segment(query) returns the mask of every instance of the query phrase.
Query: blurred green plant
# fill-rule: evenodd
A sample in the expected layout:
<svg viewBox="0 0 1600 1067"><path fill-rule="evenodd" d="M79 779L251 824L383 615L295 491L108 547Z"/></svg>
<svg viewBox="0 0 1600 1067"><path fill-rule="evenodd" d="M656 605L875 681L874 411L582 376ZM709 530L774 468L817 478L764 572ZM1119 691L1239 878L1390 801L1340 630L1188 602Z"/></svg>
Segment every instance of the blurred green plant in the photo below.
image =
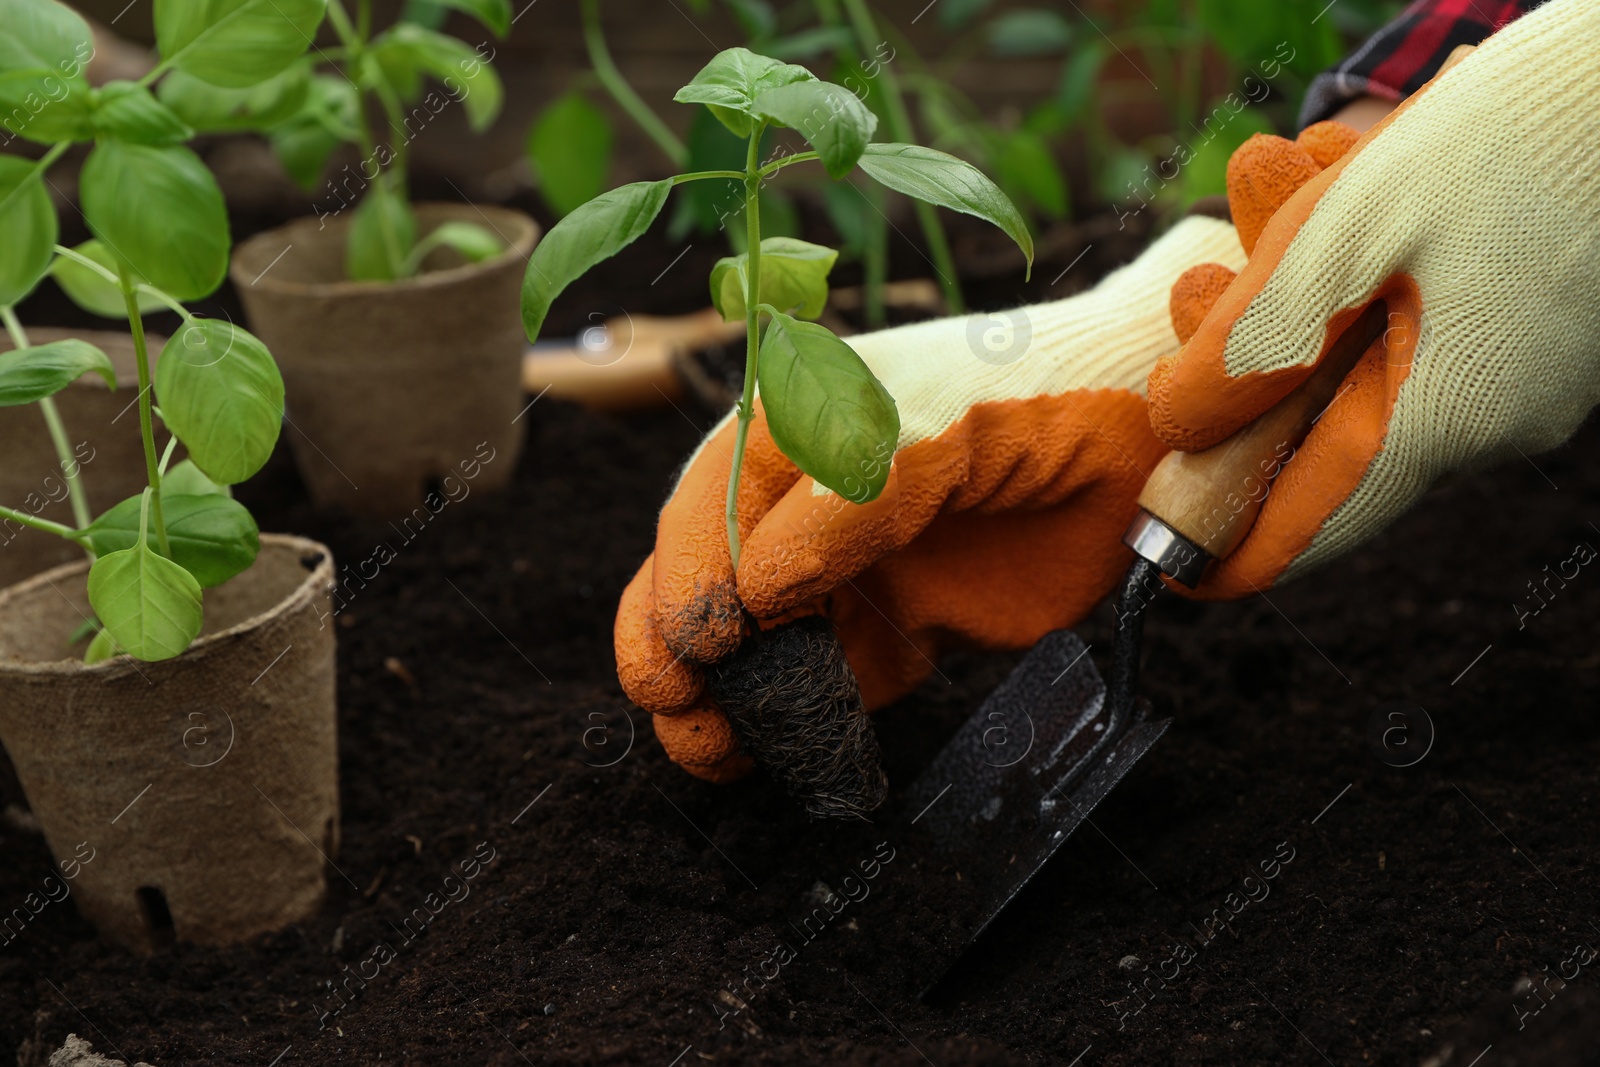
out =
<svg viewBox="0 0 1600 1067"><path fill-rule="evenodd" d="M309 192L316 191L334 151L344 143L356 146L362 158L324 188L339 206L317 214L324 218L338 215L359 198L347 235L345 273L353 280L389 281L414 276L432 249L447 245L471 262L489 258L501 251L502 242L484 226L453 221L420 236L408 196L408 144L450 105L461 105L474 132L486 129L500 113L504 90L490 63L495 52L486 41L474 47L436 30L451 9L467 13L499 38L510 30L510 0L408 0L399 20L381 32L373 32L371 0L357 0L353 17L339 0L316 0L306 35L296 37L303 53L321 24L323 11L340 44L301 55L266 80L242 82L219 69L210 82L198 72L179 70L162 80L157 92L162 103L198 132L258 131L264 133L290 176ZM267 26L242 32L241 47L256 47ZM237 0L213 0L224 9L240 6ZM387 129L373 125L371 114L381 114Z"/></svg>
<svg viewBox="0 0 1600 1067"><path fill-rule="evenodd" d="M1053 9L1019 8L991 14L992 0L957 0L939 5L940 25L998 56L1061 56L1060 72L1054 90L1025 110L1008 130L995 132L946 79L931 75L922 83L925 116L936 135L933 143L956 147L992 172L1025 205L1052 215L1054 190L1066 188L1051 151L1071 137L1087 153L1092 193L1113 204L1179 210L1201 197L1225 193L1226 162L1236 148L1255 133L1293 131L1299 101L1314 75L1344 57L1349 47L1399 13L1403 0L1345 0L1330 6L1323 0L1164 0L1074 7L1073 18ZM1154 108L1164 119L1165 132L1128 144L1111 131L1110 113ZM958 48L942 64L947 68L962 57Z"/></svg>
<svg viewBox="0 0 1600 1067"><path fill-rule="evenodd" d="M8 134L49 146L38 161L0 155L0 318L14 348L0 356L0 406L38 404L68 486L73 525L43 519L34 508L0 507L0 518L77 543L91 560L86 592L96 617L85 659L92 663L123 652L148 661L181 655L203 628L203 592L250 567L259 549L257 523L227 488L253 475L270 458L282 424L285 386L263 342L230 322L197 317L182 304L211 295L226 275L232 238L221 190L199 157L185 145L196 131L164 98L237 95L262 100L275 98L269 84L299 62L323 13L323 0L155 0L154 27L159 63L138 82L118 81L92 88L84 72L94 44L87 22L57 0L0 0L0 120ZM138 373L138 430L149 486L91 520L78 457L53 397L87 372L116 387L115 369L105 352L80 338L33 345L14 309L49 273L78 305L96 315L127 319ZM77 182L81 212L94 237L72 249L60 245L55 207L45 187L49 168L75 143L92 143ZM181 315L184 324L165 346L153 375L142 316L162 307ZM157 416L168 433L164 450L154 440ZM189 458L171 464L180 442ZM184 92L161 92L175 80Z"/></svg>

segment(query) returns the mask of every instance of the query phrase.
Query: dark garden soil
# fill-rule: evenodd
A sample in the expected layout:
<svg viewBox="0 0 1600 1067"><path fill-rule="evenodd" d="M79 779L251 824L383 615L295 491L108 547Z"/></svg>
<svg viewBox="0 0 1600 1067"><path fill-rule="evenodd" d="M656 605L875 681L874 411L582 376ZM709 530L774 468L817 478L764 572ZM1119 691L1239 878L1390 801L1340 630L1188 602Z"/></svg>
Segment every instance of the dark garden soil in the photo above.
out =
<svg viewBox="0 0 1600 1067"><path fill-rule="evenodd" d="M0 1055L33 1065L75 1031L104 1052L159 1064L941 1064L1591 1064L1600 1060L1600 960L1578 970L1573 948L1600 944L1600 890L1596 886L1600 572L1582 566L1519 631L1514 607L1583 543L1600 547L1600 429L1590 425L1569 448L1443 486L1388 532L1329 571L1249 602L1200 606L1162 597L1148 621L1143 691L1175 724L963 965L939 1002L920 1003L926 945L949 935L966 897L898 806L906 785L1018 656L961 654L915 695L877 716L892 792L875 824L811 823L763 776L716 788L674 769L615 680L609 631L618 594L648 549L664 487L709 420L697 410L600 417L548 400L529 412L530 440L512 490L451 503L408 541L388 524L340 518L311 509L285 451L242 493L267 528L319 537L352 566L387 541L397 557L350 600L339 620L343 844L322 913L300 926L221 951L180 945L141 959L103 945L68 906L51 906L0 952ZM1407 769L1385 765L1368 743L1368 721L1396 701L1425 708L1438 734L1425 759ZM0 906L20 902L52 867L43 839L9 823L0 829ZM493 851L494 860L408 944L395 930L463 860ZM343 1008L331 990L383 944L397 953ZM876 870L867 899L815 911L862 864ZM1110 632L1105 608L1079 629L1101 654ZM1036 271L1037 297L1077 250Z"/></svg>

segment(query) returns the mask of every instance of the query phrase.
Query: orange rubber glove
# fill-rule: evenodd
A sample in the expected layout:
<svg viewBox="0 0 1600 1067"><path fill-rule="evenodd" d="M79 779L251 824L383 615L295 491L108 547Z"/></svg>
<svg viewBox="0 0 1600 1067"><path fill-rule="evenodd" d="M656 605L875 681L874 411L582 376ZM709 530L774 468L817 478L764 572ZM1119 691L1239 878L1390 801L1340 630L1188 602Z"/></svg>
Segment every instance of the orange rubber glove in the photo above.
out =
<svg viewBox="0 0 1600 1067"><path fill-rule="evenodd" d="M1215 444L1268 409L1309 376L1338 334L1375 300L1386 300L1390 327L1371 346L1271 488L1253 528L1230 557L1213 567L1196 592L1205 597L1241 597L1306 573L1362 543L1404 512L1441 475L1555 447L1576 429L1600 397L1600 198L1595 197L1598 68L1577 58L1600 46L1600 8L1590 0L1553 0L1497 33L1433 80L1338 156L1332 151L1349 136L1322 123L1294 142L1253 138L1229 161L1230 202L1250 261L1235 280L1217 266L1189 272L1174 289L1174 322L1186 346L1157 365L1148 384L1154 432L1175 449L1196 450Z"/></svg>
<svg viewBox="0 0 1600 1067"><path fill-rule="evenodd" d="M737 576L731 568L723 515L734 427L726 420L694 454L660 517L655 551L623 594L614 630L619 676L629 697L655 715L656 732L671 757L697 776L726 781L750 769L726 721L704 694L700 666L729 655L741 640L744 608L762 621L819 611L832 618L869 710L905 695L930 674L941 651L957 643L988 648L1026 648L1046 632L1074 623L1106 594L1131 557L1119 541L1147 473L1166 451L1150 431L1142 387L1156 359L1177 349L1168 303L1173 282L1189 266L1218 259L1242 267L1244 254L1231 224L1198 216L1181 222L1137 259L1083 295L1009 312L938 320L851 338L850 342L896 398L903 427L891 474L881 497L867 505L850 504L801 475L777 449L759 412L752 426L739 498L741 558Z"/></svg>

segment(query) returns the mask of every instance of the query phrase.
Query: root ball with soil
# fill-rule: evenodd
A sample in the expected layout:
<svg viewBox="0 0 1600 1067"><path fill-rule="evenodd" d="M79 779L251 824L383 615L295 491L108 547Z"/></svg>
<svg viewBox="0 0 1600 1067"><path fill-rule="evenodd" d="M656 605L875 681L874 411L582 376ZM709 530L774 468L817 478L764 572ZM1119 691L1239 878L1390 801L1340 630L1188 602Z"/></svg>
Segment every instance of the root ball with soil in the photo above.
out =
<svg viewBox="0 0 1600 1067"><path fill-rule="evenodd" d="M712 693L729 719L745 751L760 764L815 818L861 818L884 802L888 786L876 733L865 711L859 688L831 622L815 615L751 634L733 655L708 669Z"/></svg>

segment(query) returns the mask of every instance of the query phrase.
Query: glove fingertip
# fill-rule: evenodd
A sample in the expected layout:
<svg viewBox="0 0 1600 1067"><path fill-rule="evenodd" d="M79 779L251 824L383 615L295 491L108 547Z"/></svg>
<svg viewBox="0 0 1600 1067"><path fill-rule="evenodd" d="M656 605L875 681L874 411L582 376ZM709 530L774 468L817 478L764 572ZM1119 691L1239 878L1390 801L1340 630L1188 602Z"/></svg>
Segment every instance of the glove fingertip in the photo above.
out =
<svg viewBox="0 0 1600 1067"><path fill-rule="evenodd" d="M753 761L743 753L726 717L715 708L701 707L677 715L653 717L653 726L657 736L668 756L691 775L716 783L731 782L748 774L754 767Z"/></svg>
<svg viewBox="0 0 1600 1067"><path fill-rule="evenodd" d="M1322 169L1331 166L1347 153L1361 137L1360 132L1344 122L1330 119L1313 124L1301 132L1295 141Z"/></svg>
<svg viewBox="0 0 1600 1067"><path fill-rule="evenodd" d="M1241 243L1247 254L1253 253L1257 242L1270 219L1299 189L1323 169L1307 150L1295 142L1272 135L1256 134L1245 142L1229 160L1226 181L1231 212Z"/></svg>
<svg viewBox="0 0 1600 1067"><path fill-rule="evenodd" d="M613 628L614 648L619 680L627 697L637 705L651 712L667 713L693 706L704 687L699 670L671 651L662 639L656 622L652 589L653 560L650 556L622 594Z"/></svg>
<svg viewBox="0 0 1600 1067"><path fill-rule="evenodd" d="M1187 344L1197 331L1202 321L1237 275L1233 270L1222 264L1214 263L1202 263L1188 269L1173 284L1170 299L1170 311L1175 332L1181 344Z"/></svg>

